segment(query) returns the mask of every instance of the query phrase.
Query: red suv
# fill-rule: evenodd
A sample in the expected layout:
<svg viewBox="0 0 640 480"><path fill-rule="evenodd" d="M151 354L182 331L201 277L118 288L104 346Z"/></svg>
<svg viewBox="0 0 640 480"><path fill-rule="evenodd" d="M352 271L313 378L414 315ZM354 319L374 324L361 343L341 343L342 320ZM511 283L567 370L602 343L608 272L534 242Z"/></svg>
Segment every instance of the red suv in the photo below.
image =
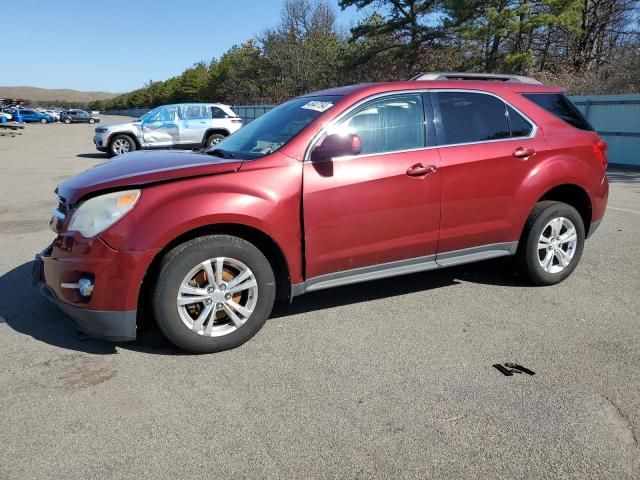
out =
<svg viewBox="0 0 640 480"><path fill-rule="evenodd" d="M33 282L89 335L114 340L135 340L137 318L148 305L165 335L176 345L192 352L213 352L236 347L254 336L269 317L275 298L290 298L315 290L514 254L523 278L536 285L554 285L569 276L580 260L585 239L595 231L604 216L608 193L606 145L560 89L520 77L498 79L507 81L458 80L438 79L348 86L314 93L284 103L204 152L131 152L71 178L58 187L59 204L50 223L58 238L36 258Z"/></svg>

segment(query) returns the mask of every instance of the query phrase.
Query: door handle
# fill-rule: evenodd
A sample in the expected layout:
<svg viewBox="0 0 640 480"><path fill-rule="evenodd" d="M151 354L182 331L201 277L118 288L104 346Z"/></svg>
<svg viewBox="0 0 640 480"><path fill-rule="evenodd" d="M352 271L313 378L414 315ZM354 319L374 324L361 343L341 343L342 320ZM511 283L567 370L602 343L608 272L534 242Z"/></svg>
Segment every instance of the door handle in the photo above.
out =
<svg viewBox="0 0 640 480"><path fill-rule="evenodd" d="M425 176L436 171L436 167L434 165L430 165L426 166L421 163L417 163L406 170L406 175L413 177L420 177Z"/></svg>
<svg viewBox="0 0 640 480"><path fill-rule="evenodd" d="M531 148L519 147L513 151L513 156L517 158L527 159L529 157L535 154L536 153L535 149Z"/></svg>

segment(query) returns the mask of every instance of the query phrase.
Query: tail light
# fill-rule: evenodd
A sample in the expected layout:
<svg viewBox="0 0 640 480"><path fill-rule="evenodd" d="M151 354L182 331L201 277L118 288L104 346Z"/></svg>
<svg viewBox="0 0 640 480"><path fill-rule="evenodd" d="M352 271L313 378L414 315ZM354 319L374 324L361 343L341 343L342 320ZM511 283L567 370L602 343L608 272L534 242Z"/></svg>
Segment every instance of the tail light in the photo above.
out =
<svg viewBox="0 0 640 480"><path fill-rule="evenodd" d="M593 149L596 156L602 163L603 166L606 170L608 162L606 155L606 151L608 147L607 143L603 140L599 139L593 146Z"/></svg>

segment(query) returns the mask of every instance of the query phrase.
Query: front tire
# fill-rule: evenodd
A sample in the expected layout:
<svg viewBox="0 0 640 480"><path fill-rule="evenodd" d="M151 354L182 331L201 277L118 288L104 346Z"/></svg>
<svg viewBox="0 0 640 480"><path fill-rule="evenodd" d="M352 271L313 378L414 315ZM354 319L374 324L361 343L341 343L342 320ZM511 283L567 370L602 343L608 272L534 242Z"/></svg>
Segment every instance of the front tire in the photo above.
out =
<svg viewBox="0 0 640 480"><path fill-rule="evenodd" d="M109 157L114 157L126 153L131 152L136 150L136 145L132 138L126 135L117 135L112 138L109 144L108 153Z"/></svg>
<svg viewBox="0 0 640 480"><path fill-rule="evenodd" d="M179 347L193 353L212 353L238 347L254 336L262 327L271 313L276 293L274 273L269 262L262 252L252 244L240 238L226 235L211 235L194 239L175 248L163 258L153 296L153 305L157 323L167 339Z"/></svg>
<svg viewBox="0 0 640 480"><path fill-rule="evenodd" d="M63 121L64 123L68 125L69 124L71 124L71 119L69 118L65 118Z"/></svg>
<svg viewBox="0 0 640 480"><path fill-rule="evenodd" d="M536 285L543 286L558 284L567 278L577 266L583 252L585 236L584 222L578 211L568 204L552 201L544 201L536 204L527 221L516 255L516 259L520 272L525 279Z"/></svg>
<svg viewBox="0 0 640 480"><path fill-rule="evenodd" d="M92 118L90 119L89 119L88 123L90 124L94 124L95 122L96 121Z"/></svg>
<svg viewBox="0 0 640 480"><path fill-rule="evenodd" d="M43 124L44 124L48 123L46 119L45 118L41 118L43 119L40 119L40 123Z"/></svg>

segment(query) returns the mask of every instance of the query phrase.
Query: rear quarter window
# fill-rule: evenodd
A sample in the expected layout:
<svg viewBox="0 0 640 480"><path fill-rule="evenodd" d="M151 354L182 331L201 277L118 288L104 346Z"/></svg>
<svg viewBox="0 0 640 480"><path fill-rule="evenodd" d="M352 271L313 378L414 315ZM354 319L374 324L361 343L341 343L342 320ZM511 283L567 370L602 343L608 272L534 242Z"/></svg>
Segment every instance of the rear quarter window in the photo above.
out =
<svg viewBox="0 0 640 480"><path fill-rule="evenodd" d="M213 119L223 119L228 118L228 115L221 109L217 107L213 106L211 108L210 106L211 114Z"/></svg>
<svg viewBox="0 0 640 480"><path fill-rule="evenodd" d="M508 118L511 132L511 137L526 137L530 135L534 127L521 115L514 109L511 106L507 105Z"/></svg>
<svg viewBox="0 0 640 480"><path fill-rule="evenodd" d="M571 125L579 129L589 131L594 131L593 128L582 114L571 102L565 95L552 93L537 93L533 94L523 94L524 97L551 113L558 118Z"/></svg>

